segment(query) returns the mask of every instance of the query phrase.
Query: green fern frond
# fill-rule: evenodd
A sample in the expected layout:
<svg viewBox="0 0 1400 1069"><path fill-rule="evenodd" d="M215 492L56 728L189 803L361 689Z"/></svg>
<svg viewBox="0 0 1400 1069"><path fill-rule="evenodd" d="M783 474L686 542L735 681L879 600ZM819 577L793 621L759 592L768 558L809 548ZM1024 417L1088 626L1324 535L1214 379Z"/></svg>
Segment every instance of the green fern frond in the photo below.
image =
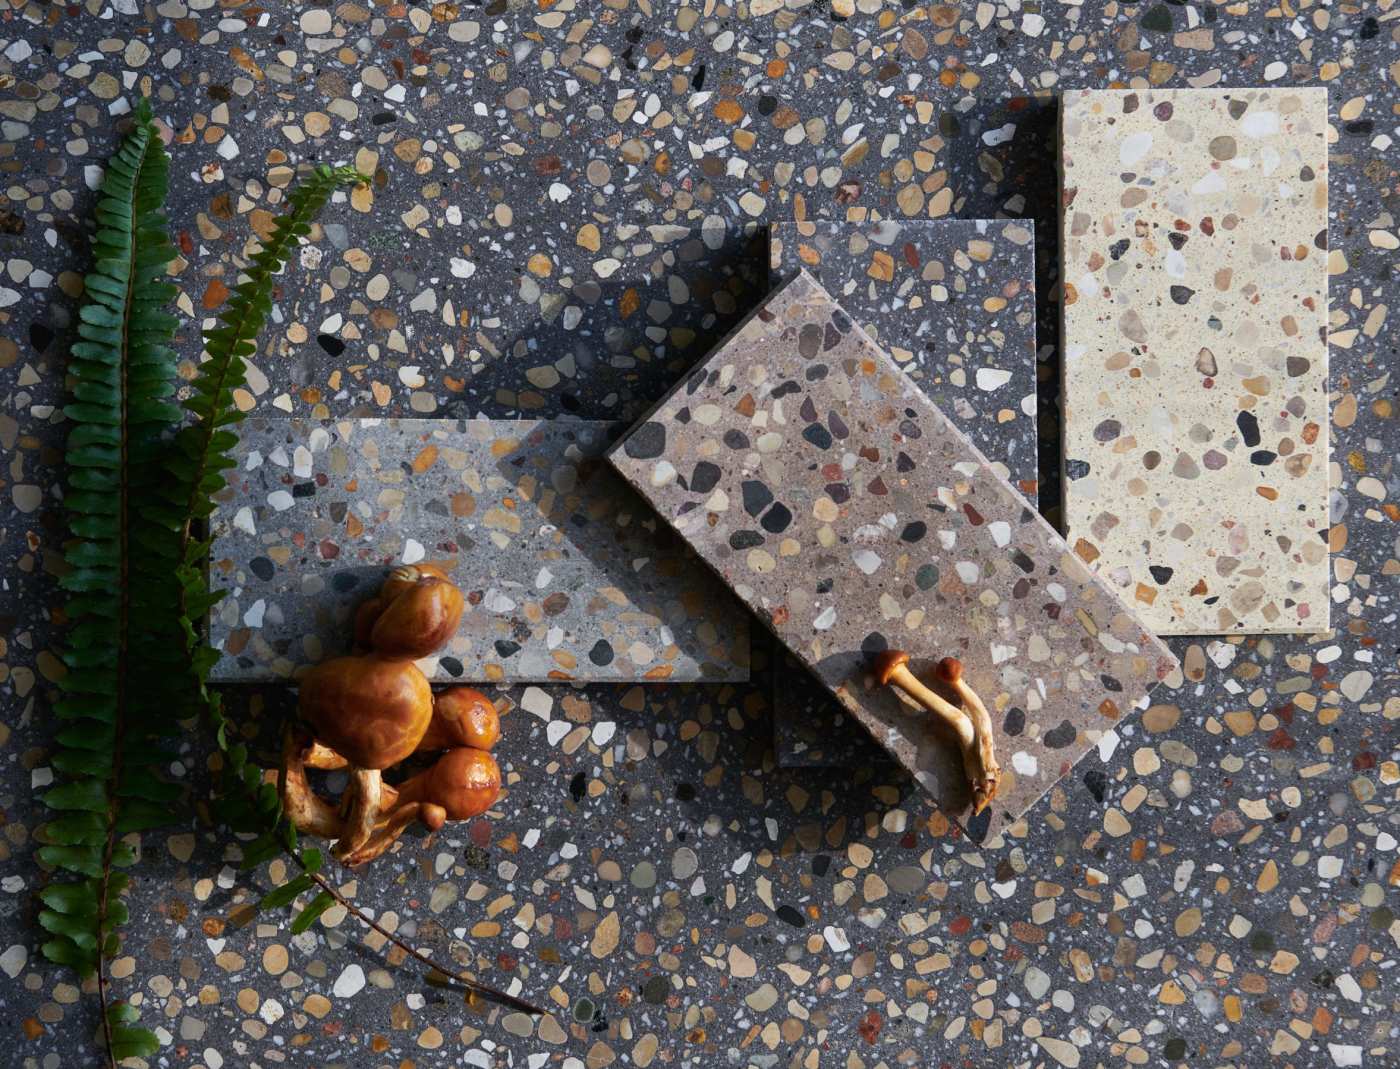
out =
<svg viewBox="0 0 1400 1069"><path fill-rule="evenodd" d="M68 670L54 711L61 724L52 763L63 779L44 799L58 815L45 828L39 858L75 879L57 879L40 893L45 957L98 980L107 1064L159 1050L155 1034L139 1026L136 1008L120 1001L109 1004L106 962L120 947L115 929L126 921L125 876L114 870L135 863L135 851L122 837L167 823L179 789L157 777L174 755L168 740L180 712L202 703L217 724L221 749L228 745L221 706L205 684L215 655L200 642L200 625L217 598L208 592L202 568L209 544L196 537L223 482L236 436L227 428L242 418L231 400L271 308L273 279L336 188L365 178L348 168L320 167L289 196L289 206L205 339L207 355L183 409L175 403L176 355L170 346L179 321L164 310L178 290L164 276L175 254L161 210L168 190L169 161L145 99L134 112L135 126L108 164L96 210L93 261L69 366L72 382L66 502L73 539L66 551L69 629L64 658ZM272 785L263 783L260 769L239 762L238 772L263 844L290 852L305 875L320 869L320 853L299 847ZM280 894L291 902L304 887L296 882Z"/></svg>
<svg viewBox="0 0 1400 1069"><path fill-rule="evenodd" d="M185 407L194 419L178 433L166 459L167 499L162 515L179 537L175 574L181 603L180 624L193 682L223 757L222 816L234 829L257 835L244 849L243 866L248 869L285 853L301 872L260 900L262 909L286 906L311 887L323 861L317 849L300 847L295 829L283 812L278 792L241 745L230 745L230 729L219 696L208 688L208 673L219 654L202 643L202 622L223 594L209 590L204 568L210 543L197 536L214 506L214 495L225 487L225 472L236 465L230 454L238 439L230 428L244 418L233 402L233 391L246 382L246 358L255 352L257 337L271 311L274 280L337 188L370 180L352 168L320 166L300 182L289 195L287 210L275 221L271 235L255 255L213 327L203 332L207 358L202 362ZM323 889L293 922L294 931L303 931L336 900Z"/></svg>
<svg viewBox="0 0 1400 1069"><path fill-rule="evenodd" d="M235 465L229 453L238 440L228 428L244 418L233 402L233 391L246 383L246 358L255 352L257 337L271 311L274 280L334 192L342 186L370 181L351 167L319 166L290 192L287 210L276 219L270 237L254 255L244 279L236 285L214 326L203 331L207 357L200 366L185 407L195 420L179 432L166 465L170 477L169 516L181 529L182 576L187 598L206 591L203 569L208 547L194 537L200 525L214 510L214 497L225 485L224 472ZM190 612L191 620L202 619L202 613Z"/></svg>
<svg viewBox="0 0 1400 1069"><path fill-rule="evenodd" d="M44 829L38 857L58 871L41 893L40 924L51 937L41 947L46 958L97 979L109 1063L158 1049L155 1034L136 1025L137 1011L123 1000L109 1004L107 961L119 948L116 930L128 917L120 898L128 878L115 870L135 863L135 851L122 837L169 821L170 802L178 792L157 775L170 758L175 709L190 696L178 670L184 659L179 630L178 537L152 517L164 494L161 464L166 439L183 414L169 400L176 368L171 343L178 321L163 310L176 291L164 276L176 253L162 212L170 165L146 99L134 114L135 125L108 164L97 201L93 256L68 367L72 399L64 410L69 423L66 505L73 539L65 549L68 628L63 659L68 670L54 711L64 726L56 735L52 764L62 779L43 799L57 815Z"/></svg>

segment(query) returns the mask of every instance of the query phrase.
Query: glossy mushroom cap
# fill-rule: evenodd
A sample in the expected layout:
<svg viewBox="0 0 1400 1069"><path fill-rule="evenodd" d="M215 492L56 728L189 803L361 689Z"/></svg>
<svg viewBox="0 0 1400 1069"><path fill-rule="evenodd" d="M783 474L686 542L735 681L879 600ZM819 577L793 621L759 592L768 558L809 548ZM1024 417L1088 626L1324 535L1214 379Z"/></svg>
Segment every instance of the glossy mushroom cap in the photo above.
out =
<svg viewBox="0 0 1400 1069"><path fill-rule="evenodd" d="M439 575L423 574L405 586L403 580L391 577L385 588L393 584L398 593L389 600L382 591L380 599L384 606L370 630L370 643L375 652L385 657L415 660L437 652L455 633L464 609L464 600L460 591L453 583Z"/></svg>
<svg viewBox="0 0 1400 1069"><path fill-rule="evenodd" d="M910 659L907 652L900 650L888 650L876 655L872 662L872 669L880 685L887 685L895 671L908 663Z"/></svg>
<svg viewBox="0 0 1400 1069"><path fill-rule="evenodd" d="M434 578L451 582L450 577L444 569L434 564L421 563L414 565L403 565L393 568L382 585L378 596L385 606L410 589L421 579Z"/></svg>
<svg viewBox="0 0 1400 1069"><path fill-rule="evenodd" d="M469 687L457 686L436 695L433 715L427 731L419 745L419 751L442 750L465 746L488 750L499 740L501 734L499 717L493 703L479 691Z"/></svg>
<svg viewBox="0 0 1400 1069"><path fill-rule="evenodd" d="M468 819L486 811L499 795L501 780L500 770L494 758L488 752L470 747L461 747L446 752L428 769L399 785L397 801L399 805L415 802L439 806L450 820Z"/></svg>
<svg viewBox="0 0 1400 1069"><path fill-rule="evenodd" d="M941 681L950 685L956 684L962 677L963 667L958 659L951 657L945 657L939 661L936 667L936 674Z"/></svg>
<svg viewBox="0 0 1400 1069"><path fill-rule="evenodd" d="M335 658L311 669L300 681L299 715L311 725L316 737L358 769L382 770L404 759L416 750L432 718L433 696L426 677L410 662L372 655Z"/></svg>
<svg viewBox="0 0 1400 1069"><path fill-rule="evenodd" d="M367 652L371 646L373 628L383 610L385 604L382 596L376 595L363 602L357 607L354 618L354 632L353 645L356 652Z"/></svg>

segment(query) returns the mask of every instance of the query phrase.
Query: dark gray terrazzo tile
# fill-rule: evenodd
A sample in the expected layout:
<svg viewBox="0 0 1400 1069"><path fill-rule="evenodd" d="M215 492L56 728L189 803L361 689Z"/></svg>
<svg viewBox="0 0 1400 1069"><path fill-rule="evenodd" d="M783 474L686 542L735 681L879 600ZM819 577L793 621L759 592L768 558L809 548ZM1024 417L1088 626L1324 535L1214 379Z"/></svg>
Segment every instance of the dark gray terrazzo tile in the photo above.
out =
<svg viewBox="0 0 1400 1069"><path fill-rule="evenodd" d="M736 323L764 290L767 233L761 225L716 212L693 221L659 222L566 213L516 216L504 200L482 220L420 222L421 235L445 226L462 245L445 263L411 257L389 277L379 274L366 285L374 295L391 288L412 292L413 321L436 338L431 350L416 357L403 331L391 327L385 339L363 334L348 317L336 313L319 322L316 344L302 345L297 362L266 370L273 388L330 382L340 368L338 406L364 415L629 420L646 407ZM511 273L507 284L481 283Z"/></svg>

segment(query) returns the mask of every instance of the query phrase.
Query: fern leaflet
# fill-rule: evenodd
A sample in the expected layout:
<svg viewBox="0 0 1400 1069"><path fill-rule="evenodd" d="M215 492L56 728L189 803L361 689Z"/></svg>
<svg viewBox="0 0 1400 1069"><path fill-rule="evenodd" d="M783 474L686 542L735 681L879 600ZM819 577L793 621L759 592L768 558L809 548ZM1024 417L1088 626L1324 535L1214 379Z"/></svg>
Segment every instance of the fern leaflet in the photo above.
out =
<svg viewBox="0 0 1400 1069"><path fill-rule="evenodd" d="M107 166L95 211L94 260L68 365L73 395L64 412L72 426L67 443L68 482L65 500L73 539L65 548L68 632L63 657L67 670L54 712L62 722L51 763L64 780L43 798L58 815L44 827L39 859L72 879L57 878L42 890L39 922L50 936L41 949L48 959L97 979L108 1063L150 1054L159 1047L154 1032L136 1026L137 1010L121 1000L110 1004L106 962L120 946L116 930L128 917L121 895L135 852L124 836L167 823L179 789L156 774L171 759L176 712L188 702L179 625L178 538L154 517L163 493L160 461L169 432L182 418L172 400L176 355L170 347L178 321L163 309L177 293L165 270L176 255L162 211L170 164L145 98L134 111L135 125Z"/></svg>

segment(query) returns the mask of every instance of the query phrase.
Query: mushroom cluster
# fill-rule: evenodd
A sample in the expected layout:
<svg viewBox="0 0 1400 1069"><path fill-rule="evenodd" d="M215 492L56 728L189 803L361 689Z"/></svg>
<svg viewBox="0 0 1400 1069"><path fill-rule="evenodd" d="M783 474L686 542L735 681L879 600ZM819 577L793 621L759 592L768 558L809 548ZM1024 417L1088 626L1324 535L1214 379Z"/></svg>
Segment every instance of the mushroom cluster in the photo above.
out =
<svg viewBox="0 0 1400 1069"><path fill-rule="evenodd" d="M377 596L362 604L355 619L355 654L330 660L307 672L300 685L299 722L287 727L278 784L285 811L299 830L334 841L333 854L347 865L361 865L381 855L415 820L436 831L448 820L466 819L483 813L500 794L501 773L489 750L501 736L497 710L482 693L467 687L454 687L435 696L416 661L437 651L455 633L463 610L463 595L442 570L429 564L394 568ZM349 783L338 804L321 797L310 786L307 769L346 769ZM383 773L415 753L440 752L433 765L395 786L384 782Z"/></svg>
<svg viewBox="0 0 1400 1069"><path fill-rule="evenodd" d="M996 798L1003 776L995 751L994 731L990 713L981 699L964 679L961 661L947 656L938 662L936 672L938 682L956 696L961 706L955 705L927 686L909 669L910 654L900 650L887 650L877 655L871 666L879 685L895 687L930 714L935 723L941 724L956 740L971 793L974 814L979 814Z"/></svg>

